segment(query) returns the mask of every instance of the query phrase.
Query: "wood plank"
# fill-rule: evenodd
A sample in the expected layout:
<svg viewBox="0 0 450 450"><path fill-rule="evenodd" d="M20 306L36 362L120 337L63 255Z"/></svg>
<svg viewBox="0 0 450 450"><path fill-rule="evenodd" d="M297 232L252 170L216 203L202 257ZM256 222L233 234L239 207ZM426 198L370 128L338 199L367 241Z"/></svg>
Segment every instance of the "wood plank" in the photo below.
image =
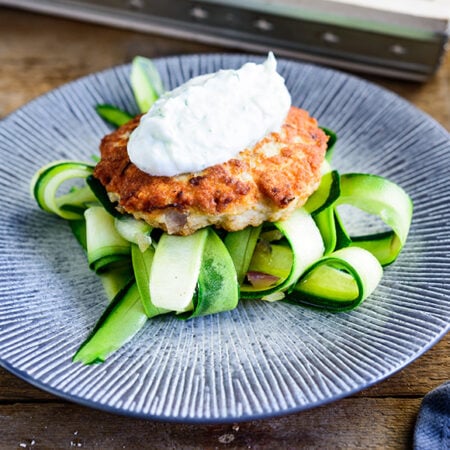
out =
<svg viewBox="0 0 450 450"><path fill-rule="evenodd" d="M229 449L250 448L254 449L263 448L317 449L322 448L367 448L404 449L410 447L412 434L420 399L362 399L342 400L331 405L276 419L255 421L237 424L213 425L172 424L116 416L72 404L50 404L43 408L39 405L0 405L0 448L68 448L72 447L99 448L206 449L221 448L225 447Z"/></svg>
<svg viewBox="0 0 450 450"><path fill-rule="evenodd" d="M2 69L0 80L0 118L37 96L76 78L116 65L128 62L137 54L150 57L165 56L184 53L229 52L234 50L176 39L171 39L160 36L117 29L42 15L22 12L2 7L0 17L0 61ZM433 117L450 131L450 54L447 54L442 67L428 83L401 82L373 76L363 77L397 93Z"/></svg>
<svg viewBox="0 0 450 450"><path fill-rule="evenodd" d="M171 39L156 35L146 34L42 15L22 12L6 8L0 8L0 64L1 69L0 84L0 118L41 94L72 80L113 66L129 62L136 55L154 57L178 54L217 52L223 53L227 51L221 48L178 39Z"/></svg>

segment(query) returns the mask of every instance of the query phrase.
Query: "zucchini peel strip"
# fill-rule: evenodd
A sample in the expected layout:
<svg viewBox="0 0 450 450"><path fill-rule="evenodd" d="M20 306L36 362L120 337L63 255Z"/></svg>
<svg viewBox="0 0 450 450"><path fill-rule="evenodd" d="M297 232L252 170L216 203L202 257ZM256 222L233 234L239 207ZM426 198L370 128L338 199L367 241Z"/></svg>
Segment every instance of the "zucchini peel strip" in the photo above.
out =
<svg viewBox="0 0 450 450"><path fill-rule="evenodd" d="M96 106L96 111L99 116L106 121L111 124L117 127L123 125L133 119L133 116L127 112L120 109L112 105L106 104L101 104Z"/></svg>
<svg viewBox="0 0 450 450"><path fill-rule="evenodd" d="M281 231L289 243L293 253L293 263L289 274L281 283L266 289L259 289L246 285L241 286L241 298L259 298L267 296L279 291L285 291L290 289L297 281L306 268L323 255L324 249L323 241L320 232L312 218L302 207L294 211L290 217L283 221L275 222L275 226Z"/></svg>
<svg viewBox="0 0 450 450"><path fill-rule="evenodd" d="M405 243L408 235L413 213L413 204L409 196L401 187L385 178L376 175L356 173L341 174L341 194L335 203L336 207L343 204L349 204L371 214L378 216L393 231L366 236L350 237L350 245L365 248L374 253L379 258L381 265L387 265L394 262Z"/></svg>
<svg viewBox="0 0 450 450"><path fill-rule="evenodd" d="M334 311L346 311L354 308L367 298L374 291L381 279L383 272L382 266L374 256L367 250L356 247L349 247L336 251L320 259L308 268L286 299L290 303L298 303Z"/></svg>
<svg viewBox="0 0 450 450"><path fill-rule="evenodd" d="M158 72L154 64L150 59L138 56L133 59L131 67L130 81L135 99L141 113L146 113L157 99L164 93L164 87Z"/></svg>
<svg viewBox="0 0 450 450"><path fill-rule="evenodd" d="M115 228L114 219L102 206L92 206L85 211L86 229L86 237L87 257L90 268L98 273L104 271L109 265L128 259L131 253L131 243L122 237Z"/></svg>
<svg viewBox="0 0 450 450"><path fill-rule="evenodd" d="M197 292L193 299L193 311L185 316L186 319L221 312L232 310L237 306L239 299L239 286L233 261L224 243L212 229L209 229L203 252L202 261L198 281Z"/></svg>
<svg viewBox="0 0 450 450"><path fill-rule="evenodd" d="M55 161L43 167L35 173L31 181L31 192L39 207L44 210L67 220L77 220L83 218L83 213L66 207L69 205L68 200L69 194L58 197L57 193L62 184L66 182L77 178L84 180L93 173L94 166L83 162L71 161L63 160L65 161ZM88 197L84 201L92 201L96 198L88 192ZM72 193L72 202L74 202L75 197ZM83 195L87 193L83 190ZM71 205L75 207L80 205Z"/></svg>
<svg viewBox="0 0 450 450"><path fill-rule="evenodd" d="M147 317L143 308L138 289L135 282L131 281L118 293L106 309L98 321L91 333L75 354L73 358L73 362L81 362L85 364L90 364L104 362L108 356L117 350L134 337L146 323Z"/></svg>

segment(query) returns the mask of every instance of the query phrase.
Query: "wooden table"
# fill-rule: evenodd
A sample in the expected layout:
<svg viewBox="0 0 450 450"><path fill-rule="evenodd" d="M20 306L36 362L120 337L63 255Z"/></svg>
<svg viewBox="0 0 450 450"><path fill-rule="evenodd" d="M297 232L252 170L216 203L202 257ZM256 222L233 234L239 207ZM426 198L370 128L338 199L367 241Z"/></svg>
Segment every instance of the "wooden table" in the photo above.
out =
<svg viewBox="0 0 450 450"><path fill-rule="evenodd" d="M352 397L312 410L284 417L236 424L202 426L154 422L117 416L73 404L36 389L0 368L0 448L190 448L291 448L410 448L416 416L423 396L433 388L450 378L450 335L405 369L387 380ZM0 7L0 118L37 96L73 79L118 64L128 62L137 54L153 57L185 53L224 51L217 47L43 16ZM425 85L366 77L398 93L438 120L445 127L450 130L450 59L448 56L439 73Z"/></svg>

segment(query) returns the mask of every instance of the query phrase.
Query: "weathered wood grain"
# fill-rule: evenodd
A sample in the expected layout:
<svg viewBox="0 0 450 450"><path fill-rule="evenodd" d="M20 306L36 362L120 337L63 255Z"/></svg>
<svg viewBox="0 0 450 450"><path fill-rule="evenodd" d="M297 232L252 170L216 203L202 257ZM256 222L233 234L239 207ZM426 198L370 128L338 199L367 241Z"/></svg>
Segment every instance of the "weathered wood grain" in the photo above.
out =
<svg viewBox="0 0 450 450"><path fill-rule="evenodd" d="M46 405L26 404L7 405L0 408L1 431L1 448L49 448L54 449L76 447L90 448L163 449L213 449L217 448L238 449L249 448L253 449L274 448L293 449L300 448L311 449L362 448L404 449L410 447L412 438L411 432L420 403L420 399L402 399L390 398L376 399L361 398L342 400L333 404L298 414L267 420L255 421L237 424L209 425L176 424L155 422L117 416L70 404L59 403Z"/></svg>
<svg viewBox="0 0 450 450"><path fill-rule="evenodd" d="M228 52L233 50L198 43L100 26L41 15L22 12L0 7L0 60L1 64L0 87L0 118L37 96L67 82L93 72L130 61L137 54L154 57L185 53ZM372 76L366 78L397 93L433 117L445 127L450 130L450 58L448 54L440 70L430 81L424 84L386 79Z"/></svg>
<svg viewBox="0 0 450 450"><path fill-rule="evenodd" d="M150 57L154 57L188 53L223 52L227 50L196 43L100 26L36 14L26 13L0 7L0 118L39 95L74 79L112 66L129 62L137 54Z"/></svg>

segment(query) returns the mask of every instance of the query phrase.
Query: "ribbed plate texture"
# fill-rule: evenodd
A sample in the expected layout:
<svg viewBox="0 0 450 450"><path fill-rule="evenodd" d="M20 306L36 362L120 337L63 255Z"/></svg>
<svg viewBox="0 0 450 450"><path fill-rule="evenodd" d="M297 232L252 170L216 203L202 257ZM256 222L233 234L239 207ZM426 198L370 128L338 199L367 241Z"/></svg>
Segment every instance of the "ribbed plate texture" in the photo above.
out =
<svg viewBox="0 0 450 450"><path fill-rule="evenodd" d="M411 195L416 208L407 244L396 263L386 269L380 287L354 312L336 314L320 312L279 302L243 301L235 311L184 322L170 317L152 319L136 338L101 365L87 367L70 362L72 356L100 316L107 302L100 281L89 271L84 255L65 222L38 209L29 192L29 181L38 167L57 159L91 160L91 155L98 154L99 139L111 129L95 114L94 105L108 102L137 114L128 79L130 66L122 66L78 80L33 101L0 123L0 200L0 363L7 369L39 387L77 402L123 414L163 420L194 422L220 422L271 416L306 409L352 394L396 372L424 352L449 330L450 314L449 287L450 273L450 138L448 132L423 113L396 96L373 85L338 72L309 65L281 60L278 65L292 96L293 104L309 110L323 125L336 131L339 137L333 164L342 172L366 172L385 176L401 185ZM166 87L172 88L198 74L242 65L249 57L230 55L197 55L156 60ZM361 232L370 228L367 217L362 217L352 225Z"/></svg>

